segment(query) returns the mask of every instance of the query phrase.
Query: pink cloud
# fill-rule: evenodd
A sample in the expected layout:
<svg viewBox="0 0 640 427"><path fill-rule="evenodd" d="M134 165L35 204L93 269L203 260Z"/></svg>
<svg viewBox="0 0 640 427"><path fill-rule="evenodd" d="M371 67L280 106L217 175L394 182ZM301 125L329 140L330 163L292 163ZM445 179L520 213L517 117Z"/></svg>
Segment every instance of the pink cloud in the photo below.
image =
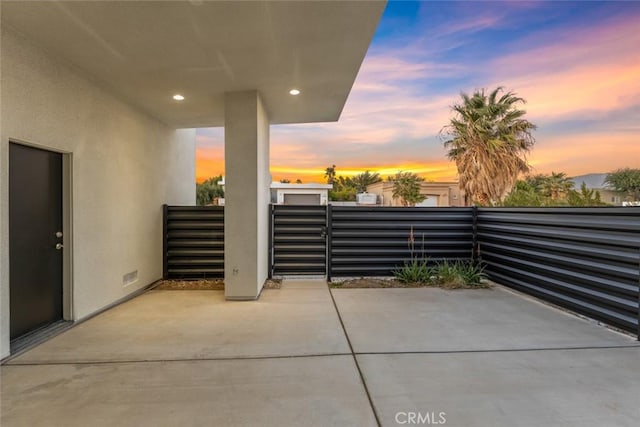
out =
<svg viewBox="0 0 640 427"><path fill-rule="evenodd" d="M563 171L572 176L593 172L609 172L621 167L621 158L623 158L625 167L640 168L640 152L636 135L631 135L627 133L608 133L589 133L553 136L545 139L544 143L539 143L529 159L536 173L549 173L553 171Z"/></svg>
<svg viewBox="0 0 640 427"><path fill-rule="evenodd" d="M424 78L431 71L445 73L456 67L443 65L439 71L435 71L438 67L432 64L413 63L397 57L379 55L366 58L339 122L335 123L283 126L272 127L272 144L274 148L281 144L298 144L306 142L313 145L310 150L318 149L324 151L350 144L365 144L373 150L394 141L406 139L425 139L438 133L449 117L450 97L431 97L415 92L410 83L417 78Z"/></svg>
<svg viewBox="0 0 640 427"><path fill-rule="evenodd" d="M552 44L503 57L490 64L494 71L493 86L503 84L528 100L527 109L531 117L540 120L565 119L572 116L586 117L597 117L604 112L640 104L640 35L638 18L632 17L627 19L608 22L597 28L586 28L579 30L568 30L563 34L557 34Z"/></svg>
<svg viewBox="0 0 640 427"><path fill-rule="evenodd" d="M349 173L368 169L384 171L410 170L439 179L455 178L455 165L447 160L438 133L451 117L450 106L459 100L457 90L437 95L426 93L424 83L437 78L458 77L458 81L490 89L502 84L527 99L528 118L539 126L538 141L530 159L538 172L564 171L571 175L594 171L605 171L624 166L639 167L638 122L631 114L617 114L640 104L640 35L638 19L634 17L605 21L596 27L568 28L550 33L537 32L512 47L515 52L484 63L471 64L441 63L428 59L430 53L446 51L465 44L465 38L457 36L505 24L505 14L493 6L461 4L468 12L459 23L429 29L421 36L398 48L369 52L338 123L273 126L271 132L271 163L274 176L321 178L325 166L336 163L340 172ZM576 120L599 120L596 132L564 130L562 135L554 135L552 130L562 127L565 121ZM203 144L222 148L222 134L213 132L198 140ZM507 6L535 8L538 4L530 3ZM198 152L204 157L221 159L210 152ZM460 89L473 91L473 86ZM615 121L608 116L619 116Z"/></svg>

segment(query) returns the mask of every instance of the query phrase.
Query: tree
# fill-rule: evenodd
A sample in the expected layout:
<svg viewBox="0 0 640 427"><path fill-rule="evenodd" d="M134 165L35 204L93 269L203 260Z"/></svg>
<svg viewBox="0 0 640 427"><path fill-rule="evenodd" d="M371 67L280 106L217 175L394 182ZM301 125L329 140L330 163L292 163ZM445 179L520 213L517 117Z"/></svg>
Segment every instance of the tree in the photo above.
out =
<svg viewBox="0 0 640 427"><path fill-rule="evenodd" d="M444 143L449 159L456 162L461 188L466 192L466 197L483 205L495 204L504 198L514 186L520 174L530 171L525 155L531 150L535 141L531 133L537 127L524 118L526 111L518 109L518 105L526 101L522 98L518 97L512 92L502 93L504 88L498 87L487 95L484 89L474 92L472 96L461 92L462 102L452 106L455 115L441 132L449 137Z"/></svg>
<svg viewBox="0 0 640 427"><path fill-rule="evenodd" d="M335 179L334 183L334 187L336 191L340 191L346 189L354 189L355 191L355 183L354 183L352 178L350 177L339 176Z"/></svg>
<svg viewBox="0 0 640 427"><path fill-rule="evenodd" d="M533 207L574 206L578 207L597 206L605 206L598 191L587 189L586 184L582 184L580 192L569 188L574 184L566 178L566 174L562 173L553 173L550 175L542 175L528 176L523 180L517 181L514 188L503 200L500 205L504 207ZM554 191L557 191L557 196L554 197ZM568 180L569 184L565 184Z"/></svg>
<svg viewBox="0 0 640 427"><path fill-rule="evenodd" d="M426 197L420 194L420 182L425 180L412 172L405 172L399 171L394 176L390 176L386 179L393 183L393 190L392 195L393 199L400 199L401 206L415 206L416 203L422 202Z"/></svg>
<svg viewBox="0 0 640 427"><path fill-rule="evenodd" d="M196 185L196 203L200 206L209 205L213 203L214 198L219 197L224 197L224 188L217 183L222 180L222 175L218 176L212 177L206 180L201 183Z"/></svg>
<svg viewBox="0 0 640 427"><path fill-rule="evenodd" d="M524 181L536 190L540 188L543 182L547 179L547 175L541 174L538 174L534 175L527 175L524 180Z"/></svg>
<svg viewBox="0 0 640 427"><path fill-rule="evenodd" d="M280 182L281 183L287 184L292 182L288 179L284 178L285 179L281 179Z"/></svg>
<svg viewBox="0 0 640 427"><path fill-rule="evenodd" d="M332 168L333 172L333 175L330 182L328 177L328 182L333 184L333 190L329 192L329 199L337 201L356 201L356 196L357 190L352 178L348 177L340 176L335 176L335 165L331 168L326 168L329 173Z"/></svg>
<svg viewBox="0 0 640 427"><path fill-rule="evenodd" d="M338 176L334 177L333 186L333 191L329 191L329 196L330 200L341 201L355 201L356 197L357 189L356 189L352 179L349 177Z"/></svg>
<svg viewBox="0 0 640 427"><path fill-rule="evenodd" d="M533 185L527 180L518 180L513 189L503 200L500 205L504 207L536 207L543 206L544 203L543 198L537 189L537 185Z"/></svg>
<svg viewBox="0 0 640 427"><path fill-rule="evenodd" d="M302 180L300 179L296 179L296 184L302 184Z"/></svg>
<svg viewBox="0 0 640 427"><path fill-rule="evenodd" d="M605 183L614 190L625 194L627 201L640 201L640 169L634 169L626 167L628 168L622 168L608 174L605 180Z"/></svg>
<svg viewBox="0 0 640 427"><path fill-rule="evenodd" d="M537 184L537 188L543 196L553 201L564 199L572 189L575 183L568 178L564 172L552 172L551 175L543 176L537 176L542 178L538 180L541 181Z"/></svg>
<svg viewBox="0 0 640 427"><path fill-rule="evenodd" d="M372 173L368 170L363 173L361 173L352 178L352 182L358 193L365 192L368 186L382 181L382 179L378 173Z"/></svg>
<svg viewBox="0 0 640 427"><path fill-rule="evenodd" d="M570 190L568 194L568 201L570 206L590 207L591 206L603 206L607 203L602 202L600 194L598 191L592 189L588 189L585 183L583 182L580 189L580 192L574 190Z"/></svg>
<svg viewBox="0 0 640 427"><path fill-rule="evenodd" d="M334 183L336 176L336 165L334 164L330 167L326 167L324 176L327 180L327 183L330 184L334 184Z"/></svg>
<svg viewBox="0 0 640 427"><path fill-rule="evenodd" d="M335 201L356 201L356 194L357 192L355 188L351 187L346 187L341 189L329 192L329 196L330 200Z"/></svg>

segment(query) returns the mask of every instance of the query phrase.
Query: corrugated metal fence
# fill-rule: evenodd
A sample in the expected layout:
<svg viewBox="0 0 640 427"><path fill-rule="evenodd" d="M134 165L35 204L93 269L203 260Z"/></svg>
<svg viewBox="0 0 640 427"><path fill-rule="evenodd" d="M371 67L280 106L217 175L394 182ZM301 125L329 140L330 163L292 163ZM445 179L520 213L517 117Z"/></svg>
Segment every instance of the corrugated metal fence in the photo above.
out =
<svg viewBox="0 0 640 427"><path fill-rule="evenodd" d="M413 253L433 259L471 259L475 252L487 265L487 272L494 281L626 330L639 334L640 262L640 208L525 208L519 209L487 208L386 208L274 205L272 209L270 263L272 276L303 275L325 275L329 277L370 276L388 276L412 254L408 239L413 235ZM165 207L165 247L164 278L224 277L224 207Z"/></svg>
<svg viewBox="0 0 640 427"><path fill-rule="evenodd" d="M329 207L328 218L330 258L329 277L370 276L391 276L395 269L413 256L426 257L434 261L441 259L468 259L472 256L473 242L473 208L425 208ZM413 243L409 243L412 235Z"/></svg>
<svg viewBox="0 0 640 427"><path fill-rule="evenodd" d="M224 207L214 206L168 206L164 205L164 248L163 277L167 279L184 279L223 278L224 274Z"/></svg>
<svg viewBox="0 0 640 427"><path fill-rule="evenodd" d="M487 272L494 281L626 330L638 333L638 316L640 273L640 209L632 208L538 208L500 209L480 208L477 214L477 236L481 258L487 265Z"/></svg>

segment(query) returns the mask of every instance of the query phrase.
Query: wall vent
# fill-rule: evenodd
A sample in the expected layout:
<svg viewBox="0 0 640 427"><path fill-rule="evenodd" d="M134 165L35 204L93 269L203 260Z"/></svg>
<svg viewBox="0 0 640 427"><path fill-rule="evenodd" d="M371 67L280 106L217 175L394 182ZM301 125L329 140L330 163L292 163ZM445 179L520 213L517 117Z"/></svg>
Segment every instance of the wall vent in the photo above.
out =
<svg viewBox="0 0 640 427"><path fill-rule="evenodd" d="M138 279L138 270L135 270L124 275L123 278L123 287L125 287L137 281Z"/></svg>

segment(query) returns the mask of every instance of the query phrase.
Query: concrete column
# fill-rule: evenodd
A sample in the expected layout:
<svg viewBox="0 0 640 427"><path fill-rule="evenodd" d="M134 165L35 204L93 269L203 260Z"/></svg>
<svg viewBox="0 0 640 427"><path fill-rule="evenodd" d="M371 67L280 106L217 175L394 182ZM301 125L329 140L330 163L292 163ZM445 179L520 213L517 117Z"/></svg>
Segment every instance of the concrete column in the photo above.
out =
<svg viewBox="0 0 640 427"><path fill-rule="evenodd" d="M225 297L230 300L250 300L258 297L268 275L268 246L270 187L271 179L269 169L269 123L268 116L257 91L230 92L225 94Z"/></svg>

